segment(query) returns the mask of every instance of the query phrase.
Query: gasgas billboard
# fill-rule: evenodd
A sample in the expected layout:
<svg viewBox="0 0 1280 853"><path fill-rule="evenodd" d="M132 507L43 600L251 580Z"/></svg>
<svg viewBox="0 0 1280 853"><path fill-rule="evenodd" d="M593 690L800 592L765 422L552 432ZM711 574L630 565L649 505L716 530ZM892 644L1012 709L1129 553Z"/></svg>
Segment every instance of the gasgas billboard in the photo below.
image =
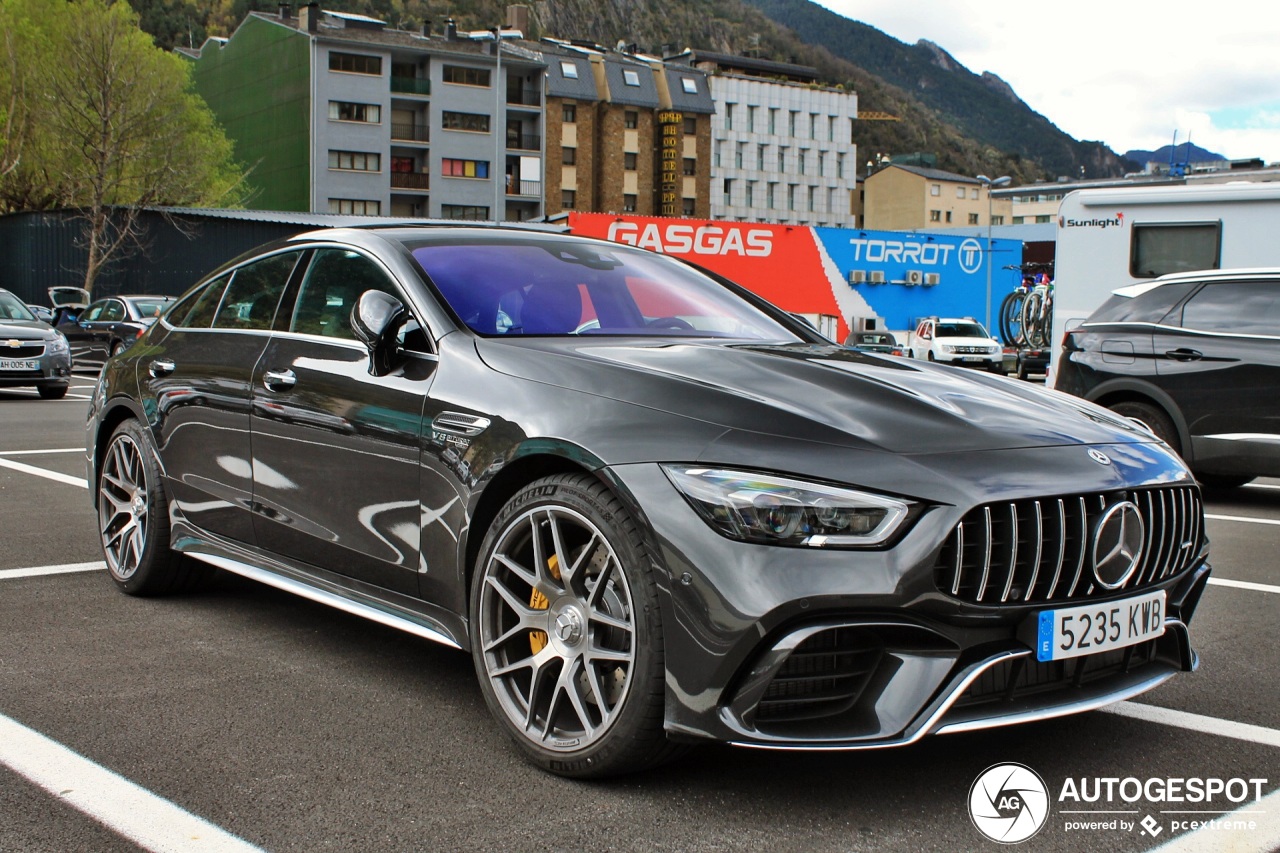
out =
<svg viewBox="0 0 1280 853"><path fill-rule="evenodd" d="M797 313L838 317L839 341L847 335L851 318L879 317L888 330L913 330L919 317L932 315L986 317L987 260L993 259L992 278L993 313L1006 293L1019 284L1021 273L1010 269L1022 263L1022 243L1016 240L994 240L990 254L983 251L984 239L919 232L895 232L635 216L570 212L569 230L684 258L732 279L785 310Z"/></svg>

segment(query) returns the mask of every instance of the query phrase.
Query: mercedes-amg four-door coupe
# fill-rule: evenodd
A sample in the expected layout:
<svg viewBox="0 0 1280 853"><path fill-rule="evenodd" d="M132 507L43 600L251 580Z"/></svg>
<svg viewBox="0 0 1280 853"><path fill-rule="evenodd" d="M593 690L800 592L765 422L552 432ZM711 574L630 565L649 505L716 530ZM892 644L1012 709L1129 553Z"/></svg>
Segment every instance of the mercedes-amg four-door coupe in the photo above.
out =
<svg viewBox="0 0 1280 853"><path fill-rule="evenodd" d="M388 226L308 232L239 257L195 285L125 352L108 361L93 395L86 436L89 478L109 574L125 593L148 595L189 588L214 569L240 574L469 652L493 716L532 761L564 776L604 776L651 766L706 738L759 748L845 750L913 743L924 737L1082 712L1135 695L1197 665L1187 627L1210 574L1199 489L1180 459L1141 425L1083 401L996 376L846 349L742 288L669 256L543 229Z"/></svg>

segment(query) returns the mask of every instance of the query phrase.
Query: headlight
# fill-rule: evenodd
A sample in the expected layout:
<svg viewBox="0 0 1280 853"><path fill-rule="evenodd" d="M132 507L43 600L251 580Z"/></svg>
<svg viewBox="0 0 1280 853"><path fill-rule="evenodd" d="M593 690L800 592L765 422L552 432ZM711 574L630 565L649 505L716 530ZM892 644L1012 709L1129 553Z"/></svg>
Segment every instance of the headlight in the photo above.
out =
<svg viewBox="0 0 1280 853"><path fill-rule="evenodd" d="M69 345L67 340L63 334L58 332L46 341L46 351L52 354L57 354L69 351Z"/></svg>
<svg viewBox="0 0 1280 853"><path fill-rule="evenodd" d="M941 348L943 352L948 353L952 353L956 352L956 347L951 345L943 345Z"/></svg>
<svg viewBox="0 0 1280 853"><path fill-rule="evenodd" d="M664 465L663 470L700 516L713 528L729 538L767 544L818 547L866 547L878 545L889 539L907 518L910 504L897 499L860 491L751 472L690 466Z"/></svg>

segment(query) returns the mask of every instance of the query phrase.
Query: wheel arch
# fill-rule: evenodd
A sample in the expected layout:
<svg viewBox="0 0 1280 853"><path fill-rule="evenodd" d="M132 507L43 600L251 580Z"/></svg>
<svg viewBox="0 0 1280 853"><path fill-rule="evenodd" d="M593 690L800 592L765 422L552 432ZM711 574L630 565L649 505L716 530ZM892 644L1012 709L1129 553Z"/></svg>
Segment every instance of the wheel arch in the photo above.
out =
<svg viewBox="0 0 1280 853"><path fill-rule="evenodd" d="M1114 380L1100 385L1091 391L1086 400L1110 409L1115 404L1126 402L1143 403L1160 409L1170 420L1178 434L1183 458L1190 465L1192 454L1190 433L1179 407L1167 393L1151 385L1124 380Z"/></svg>
<svg viewBox="0 0 1280 853"><path fill-rule="evenodd" d="M120 424L128 420L137 420L145 424L146 420L144 414L129 400L122 398L107 403L97 421L96 432L93 437L91 480L88 487L93 507L97 509L97 491L95 487L98 473L101 469L102 458L110 439Z"/></svg>

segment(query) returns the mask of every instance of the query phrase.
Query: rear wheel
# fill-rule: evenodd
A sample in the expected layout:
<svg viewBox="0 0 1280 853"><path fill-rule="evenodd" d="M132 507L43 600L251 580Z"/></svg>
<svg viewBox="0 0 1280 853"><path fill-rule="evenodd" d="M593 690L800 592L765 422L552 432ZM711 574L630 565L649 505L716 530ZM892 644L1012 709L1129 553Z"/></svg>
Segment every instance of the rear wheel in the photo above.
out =
<svg viewBox="0 0 1280 853"><path fill-rule="evenodd" d="M597 481L584 475L562 475L536 481L514 496L499 514L485 538L472 589L473 656L487 705L527 757L546 770L571 777L599 777L643 769L675 756L682 748L667 742L663 728L664 671L659 610L651 572L637 528L622 504Z"/></svg>
<svg viewBox="0 0 1280 853"><path fill-rule="evenodd" d="M1145 426L1155 435L1167 444L1176 452L1181 454L1181 444L1175 427L1171 419L1163 410L1147 403L1126 401L1108 407L1117 414L1139 422Z"/></svg>
<svg viewBox="0 0 1280 853"><path fill-rule="evenodd" d="M211 571L202 564L193 562L170 548L168 506L149 436L137 421L130 420L119 424L112 436L101 461L97 487L97 499L100 537L109 575L121 590L132 595L157 595L189 589Z"/></svg>

